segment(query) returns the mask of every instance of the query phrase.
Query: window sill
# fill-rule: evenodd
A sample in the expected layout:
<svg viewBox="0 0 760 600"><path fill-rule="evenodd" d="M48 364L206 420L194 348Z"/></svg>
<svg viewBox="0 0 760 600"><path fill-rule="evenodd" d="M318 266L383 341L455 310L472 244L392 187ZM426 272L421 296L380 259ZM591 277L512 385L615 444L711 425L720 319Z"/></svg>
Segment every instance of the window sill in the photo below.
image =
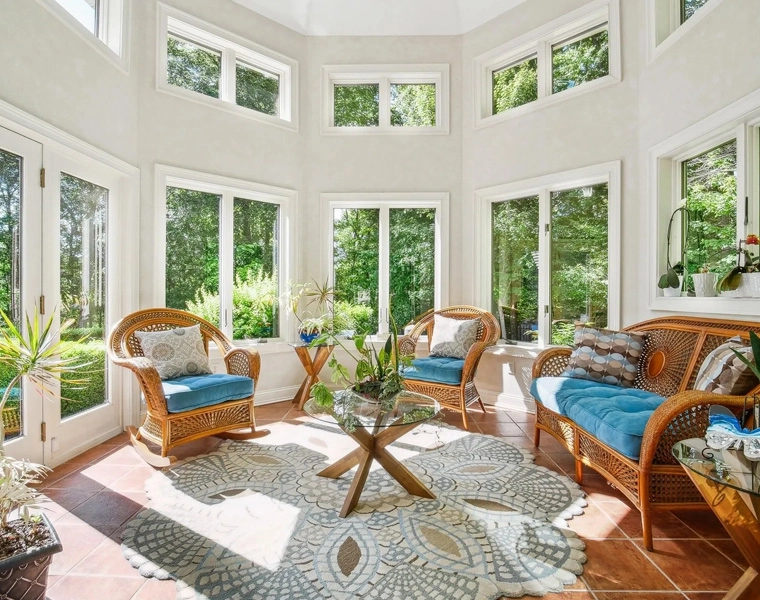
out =
<svg viewBox="0 0 760 600"><path fill-rule="evenodd" d="M502 342L497 342L497 344L486 349L484 353L500 356L514 357L534 359L546 348L533 344L522 343L512 344L506 344Z"/></svg>
<svg viewBox="0 0 760 600"><path fill-rule="evenodd" d="M698 313L747 317L747 315L760 315L760 298L742 298L720 297L705 298L689 297L676 297L672 298L656 297L650 304L651 309L657 311L665 311L677 313Z"/></svg>
<svg viewBox="0 0 760 600"><path fill-rule="evenodd" d="M416 135L420 136L439 135L449 135L449 131L447 127L408 127L398 126L385 128L377 127L343 127L325 126L322 130L322 135L327 136L366 136L370 135L387 136L397 136Z"/></svg>

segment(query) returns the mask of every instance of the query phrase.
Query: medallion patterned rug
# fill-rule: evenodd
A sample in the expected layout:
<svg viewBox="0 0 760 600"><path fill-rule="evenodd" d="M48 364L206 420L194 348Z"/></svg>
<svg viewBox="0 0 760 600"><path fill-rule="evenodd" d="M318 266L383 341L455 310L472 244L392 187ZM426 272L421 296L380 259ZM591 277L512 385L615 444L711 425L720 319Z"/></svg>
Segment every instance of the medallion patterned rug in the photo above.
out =
<svg viewBox="0 0 760 600"><path fill-rule="evenodd" d="M354 473L335 481L315 475L329 463L327 449L345 442L347 436L323 426L299 425L297 436L269 436L270 443L227 441L212 453L181 462L166 471L156 473L146 484L150 505L129 523L123 535L122 553L143 576L177 580L178 600L274 599L302 600L366 598L395 600L428 599L493 600L500 597L542 596L574 583L585 561L584 544L566 526L566 519L583 512L583 493L573 481L532 463L533 455L492 437L425 425L394 444L395 453L437 495L435 500L412 497L381 469L372 470L356 511L343 520L338 514Z"/></svg>

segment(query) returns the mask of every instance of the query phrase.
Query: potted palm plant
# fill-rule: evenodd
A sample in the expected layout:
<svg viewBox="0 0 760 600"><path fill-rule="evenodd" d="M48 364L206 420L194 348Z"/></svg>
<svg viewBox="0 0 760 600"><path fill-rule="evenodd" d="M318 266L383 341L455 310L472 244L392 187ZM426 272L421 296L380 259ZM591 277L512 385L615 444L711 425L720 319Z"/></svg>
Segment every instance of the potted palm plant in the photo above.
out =
<svg viewBox="0 0 760 600"><path fill-rule="evenodd" d="M63 549L54 529L45 515L32 516L31 510L36 508L46 498L31 486L40 482L49 470L44 466L6 456L4 449L4 427L0 418L0 598L15 600L34 598L44 598L47 585L47 573L52 556ZM73 321L64 322L58 331L53 330L54 314L42 325L37 308L32 319L26 316L26 336L1 309L3 325L0 329L0 361L9 366L14 373L0 400L0 415L11 395L13 388L25 378L39 386L47 397L53 396L49 384L62 380L65 375L79 371L87 365L76 358L65 358L61 356L62 345L59 334L72 326ZM82 384L85 380L65 378L67 384ZM85 342L86 336L77 341ZM11 519L17 513L20 518Z"/></svg>

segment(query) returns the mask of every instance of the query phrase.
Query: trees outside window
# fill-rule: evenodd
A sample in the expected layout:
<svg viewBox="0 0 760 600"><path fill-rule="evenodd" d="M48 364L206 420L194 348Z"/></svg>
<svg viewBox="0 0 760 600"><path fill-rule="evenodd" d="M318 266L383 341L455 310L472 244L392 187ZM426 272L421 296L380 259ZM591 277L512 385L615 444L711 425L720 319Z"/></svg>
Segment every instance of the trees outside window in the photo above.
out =
<svg viewBox="0 0 760 600"><path fill-rule="evenodd" d="M690 18L701 8L710 0L680 0L681 6L681 22L684 23Z"/></svg>
<svg viewBox="0 0 760 600"><path fill-rule="evenodd" d="M497 114L505 111L534 101L538 99L538 60L535 56L522 61L515 65L508 66L492 72L492 97L493 101L492 114Z"/></svg>
<svg viewBox="0 0 760 600"><path fill-rule="evenodd" d="M556 45L552 47L552 92L557 93L605 76L609 74L609 36L606 23L600 31L584 34L580 39L576 38Z"/></svg>
<svg viewBox="0 0 760 600"><path fill-rule="evenodd" d="M336 127L379 127L379 84L359 84L357 85L334 85L334 123Z"/></svg>
<svg viewBox="0 0 760 600"><path fill-rule="evenodd" d="M169 36L167 42L167 83L211 97L219 98L220 91L222 53L174 36Z"/></svg>
<svg viewBox="0 0 760 600"><path fill-rule="evenodd" d="M428 127L434 127L436 123L436 84L401 84L391 83L390 91L391 126Z"/></svg>
<svg viewBox="0 0 760 600"><path fill-rule="evenodd" d="M277 116L279 101L279 75L260 70L253 66L238 61L236 65L236 101L237 105L269 115Z"/></svg>

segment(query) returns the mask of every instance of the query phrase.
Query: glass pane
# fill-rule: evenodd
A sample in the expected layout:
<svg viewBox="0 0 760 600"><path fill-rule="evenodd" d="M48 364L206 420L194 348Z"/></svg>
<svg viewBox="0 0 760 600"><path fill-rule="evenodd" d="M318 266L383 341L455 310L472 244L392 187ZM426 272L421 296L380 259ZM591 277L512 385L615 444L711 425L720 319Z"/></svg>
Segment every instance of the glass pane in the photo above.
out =
<svg viewBox="0 0 760 600"><path fill-rule="evenodd" d="M682 23L689 19L691 17L702 7L710 0L681 0L682 18Z"/></svg>
<svg viewBox="0 0 760 600"><path fill-rule="evenodd" d="M685 246L684 260L688 274L695 273L703 266L709 270L718 273L718 281L736 265L737 207L737 147L735 139L684 162L683 167L684 187L686 191L687 205L690 217ZM693 285L689 277L689 286Z"/></svg>
<svg viewBox="0 0 760 600"><path fill-rule="evenodd" d="M61 318L74 320L74 325L61 336L66 343L61 354L63 358L72 357L89 364L82 376L88 380L84 384L74 385L61 383L61 417L66 418L107 402L106 391L105 333L107 302L108 189L61 172L60 221L60 280ZM84 335L89 336L85 342L77 342Z"/></svg>
<svg viewBox="0 0 760 600"><path fill-rule="evenodd" d="M492 77L493 114L497 114L509 109L537 100L538 96L538 81L537 58L533 57L518 64L493 72Z"/></svg>
<svg viewBox="0 0 760 600"><path fill-rule="evenodd" d="M19 156L0 149L0 306L16 325L20 326L22 318L21 303L21 287L20 236L23 159ZM21 388L17 385L4 408L8 415L3 416L6 425L6 440L19 436L21 432ZM0 393L4 393L8 385L15 375L14 369L4 363L0 363ZM11 423L18 423L18 427L13 427Z"/></svg>
<svg viewBox="0 0 760 600"><path fill-rule="evenodd" d="M556 45L552 49L553 73L553 93L561 92L586 82L591 81L609 74L609 58L608 29L599 32L578 40Z"/></svg>
<svg viewBox="0 0 760 600"><path fill-rule="evenodd" d="M574 323L578 321L600 327L607 327L608 302L608 184L600 184L592 186L551 193L551 304L552 325L551 344L573 345Z"/></svg>
<svg viewBox="0 0 760 600"><path fill-rule="evenodd" d="M378 287L379 265L379 209L334 209L333 217L334 235L333 243L335 310L341 318L351 318L354 322L346 324L338 323L336 329L353 329L358 332L375 334L378 329Z"/></svg>
<svg viewBox="0 0 760 600"><path fill-rule="evenodd" d="M436 210L432 208L424 209L391 209L389 214L390 222L390 237L389 246L391 310L397 326L401 331L414 317L434 307L435 275L435 222Z"/></svg>
<svg viewBox="0 0 760 600"><path fill-rule="evenodd" d="M213 194L178 188L167 187L166 214L166 307L191 311L219 327L220 321L219 282L219 229L221 196Z"/></svg>
<svg viewBox="0 0 760 600"><path fill-rule="evenodd" d="M89 31L95 35L98 35L98 16L99 0L55 0Z"/></svg>
<svg viewBox="0 0 760 600"><path fill-rule="evenodd" d="M218 98L221 78L221 53L171 35L167 39L167 83L212 97Z"/></svg>
<svg viewBox="0 0 760 600"><path fill-rule="evenodd" d="M237 62L236 67L236 103L240 106L274 116L278 115L279 83L279 76L260 70L248 65Z"/></svg>
<svg viewBox="0 0 760 600"><path fill-rule="evenodd" d="M436 84L390 84L390 94L391 126L431 127L436 125Z"/></svg>
<svg viewBox="0 0 760 600"><path fill-rule="evenodd" d="M235 279L233 286L233 339L270 338L279 336L278 298L279 294L278 264L279 250L279 205L244 199L234 198L234 237L233 235Z"/></svg>
<svg viewBox="0 0 760 600"><path fill-rule="evenodd" d="M538 342L538 271L539 227L539 196L533 196L492 204L492 312L500 320L503 338L520 342Z"/></svg>
<svg viewBox="0 0 760 600"><path fill-rule="evenodd" d="M334 126L339 127L360 127L379 126L379 84L341 85L335 84L334 89Z"/></svg>

